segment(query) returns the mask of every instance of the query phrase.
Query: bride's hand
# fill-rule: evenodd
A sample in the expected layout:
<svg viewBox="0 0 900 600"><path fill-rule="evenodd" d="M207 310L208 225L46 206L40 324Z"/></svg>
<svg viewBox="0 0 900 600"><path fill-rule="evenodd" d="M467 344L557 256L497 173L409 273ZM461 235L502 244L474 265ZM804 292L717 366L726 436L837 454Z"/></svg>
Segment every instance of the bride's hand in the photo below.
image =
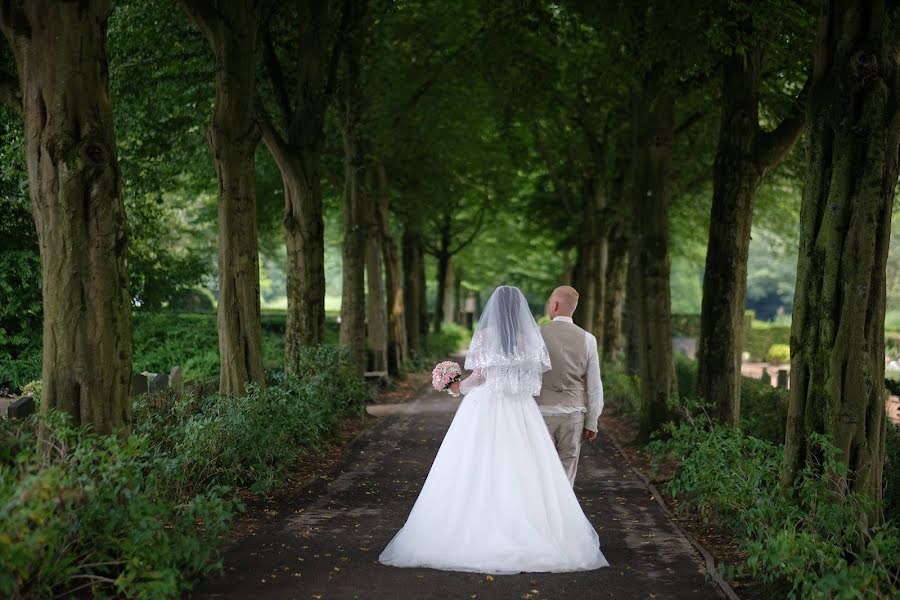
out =
<svg viewBox="0 0 900 600"><path fill-rule="evenodd" d="M453 394L458 395L460 394L460 384L458 381L453 383L450 386L450 388L453 393Z"/></svg>

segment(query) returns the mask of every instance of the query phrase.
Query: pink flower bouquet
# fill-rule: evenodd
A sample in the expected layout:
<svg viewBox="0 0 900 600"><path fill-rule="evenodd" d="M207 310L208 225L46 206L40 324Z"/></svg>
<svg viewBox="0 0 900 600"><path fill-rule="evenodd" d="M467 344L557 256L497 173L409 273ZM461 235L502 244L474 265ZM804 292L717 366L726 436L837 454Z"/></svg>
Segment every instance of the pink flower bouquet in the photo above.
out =
<svg viewBox="0 0 900 600"><path fill-rule="evenodd" d="M462 372L460 365L452 361L444 361L435 366L432 373L432 383L435 390L442 391L446 391L454 396L460 395L453 392L450 387L453 383L460 380Z"/></svg>

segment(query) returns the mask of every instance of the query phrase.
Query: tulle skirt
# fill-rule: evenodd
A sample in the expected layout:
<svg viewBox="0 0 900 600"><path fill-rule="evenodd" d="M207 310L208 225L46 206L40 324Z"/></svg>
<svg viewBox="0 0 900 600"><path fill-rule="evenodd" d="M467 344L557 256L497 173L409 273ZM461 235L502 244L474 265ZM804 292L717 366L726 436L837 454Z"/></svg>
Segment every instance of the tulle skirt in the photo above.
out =
<svg viewBox="0 0 900 600"><path fill-rule="evenodd" d="M380 555L380 561L386 565L501 574L524 572L562 572L594 569L609 565L600 550L598 536L583 512L570 485L537 405L530 395L498 394L481 385L464 398L442 443L429 474L406 523Z"/></svg>

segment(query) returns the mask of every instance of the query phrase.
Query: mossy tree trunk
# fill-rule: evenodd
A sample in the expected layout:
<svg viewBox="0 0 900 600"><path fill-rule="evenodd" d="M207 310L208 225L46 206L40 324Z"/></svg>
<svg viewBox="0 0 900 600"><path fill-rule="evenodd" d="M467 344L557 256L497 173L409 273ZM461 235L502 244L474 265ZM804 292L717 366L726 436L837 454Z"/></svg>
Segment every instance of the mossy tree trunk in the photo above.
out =
<svg viewBox="0 0 900 600"><path fill-rule="evenodd" d="M40 246L42 271L43 323L42 414L54 409L71 415L76 425L89 426L99 433L128 430L131 423L130 381L132 364L131 300L127 287L126 249L128 239L109 92L106 50L106 26L110 11L109 1L61 2L50 0L5 3L0 14L0 24L11 46L19 73L19 98L24 119L25 147L30 200Z"/></svg>
<svg viewBox="0 0 900 600"><path fill-rule="evenodd" d="M348 20L347 43L343 54L345 71L342 86L342 121L345 168L345 182L343 212L343 283L340 330L340 344L349 350L357 372L361 374L365 371L365 269L367 226L369 220L371 196L367 183L368 160L364 148L362 119L364 107L361 74L363 54L366 45L368 2L362 1L351 4Z"/></svg>
<svg viewBox="0 0 900 600"><path fill-rule="evenodd" d="M655 68L646 76L632 106L634 184L632 188L632 248L631 259L634 263L634 314L629 317L635 320L638 367L641 389L640 439L645 441L668 419L668 399L673 392L674 379L671 340L671 310L669 280L668 226L671 189L671 148L674 135L674 98L672 89L662 78L661 69Z"/></svg>
<svg viewBox="0 0 900 600"><path fill-rule="evenodd" d="M216 59L216 90L213 119L208 131L208 142L213 154L219 183L218 216L218 255L219 277L218 326L220 361L220 394L236 396L244 395L248 383L265 384L261 337L258 244L257 239L254 156L261 136L256 117L255 66L259 27L258 19L260 7L258 0L182 0L182 5L208 41Z"/></svg>
<svg viewBox="0 0 900 600"><path fill-rule="evenodd" d="M423 350L424 336L423 329L427 329L427 311L424 301L425 294L424 263L425 248L422 215L416 211L412 211L416 214L406 214L402 241L403 281L403 299L405 310L406 331L409 351L412 356L420 356Z"/></svg>
<svg viewBox="0 0 900 600"><path fill-rule="evenodd" d="M799 111L791 114L773 131L765 132L760 128L758 103L764 51L763 40L757 39L744 52L726 57L722 69L721 115L719 137L713 173L713 195L704 282L698 355L697 393L712 404L719 419L735 426L739 421L741 361L748 257L754 197L765 176L780 163L794 145L802 132L803 120ZM741 26L752 40L752 24L746 21Z"/></svg>
<svg viewBox="0 0 900 600"><path fill-rule="evenodd" d="M826 1L820 20L807 120L806 176L801 209L800 247L791 334L791 384L784 456L784 483L789 486L803 467L816 468L820 458L809 438L816 432L830 436L840 452L839 459L847 465L847 473L835 485L839 497L857 491L880 501L885 451L884 329L886 266L891 227L891 216L898 171L898 148L900 141L900 9L895 2L877 3ZM870 524L880 518L877 507L869 518Z"/></svg>
<svg viewBox="0 0 900 600"><path fill-rule="evenodd" d="M330 53L325 40L330 2L326 0L308 0L298 3L298 34L295 58L296 87L293 93L289 90L269 27L265 28L263 49L266 67L281 112L282 128L276 127L261 110L260 122L264 140L282 175L285 195L284 230L287 253L287 320L285 334L285 365L288 372L293 371L302 348L323 343L325 322L324 223L321 183L321 155L325 137L324 128L326 110L333 94L347 14L343 15Z"/></svg>
<svg viewBox="0 0 900 600"><path fill-rule="evenodd" d="M391 225L390 210L390 192L384 166L379 164L376 168L377 194L378 205L377 210L378 223L382 240L383 258L385 270L385 287L387 295L388 344L388 371L393 374L398 374L408 359L408 351L402 265L400 255Z"/></svg>
<svg viewBox="0 0 900 600"><path fill-rule="evenodd" d="M366 269L367 291L366 305L367 315L367 333L368 347L372 357L372 371L386 372L388 368L388 336L387 303L384 272L382 261L384 242L381 233L380 208L376 198L370 197L366 204L369 210L368 219L368 232L366 244ZM372 196L378 194L371 182L374 170L370 169L368 174L370 179L368 187Z"/></svg>

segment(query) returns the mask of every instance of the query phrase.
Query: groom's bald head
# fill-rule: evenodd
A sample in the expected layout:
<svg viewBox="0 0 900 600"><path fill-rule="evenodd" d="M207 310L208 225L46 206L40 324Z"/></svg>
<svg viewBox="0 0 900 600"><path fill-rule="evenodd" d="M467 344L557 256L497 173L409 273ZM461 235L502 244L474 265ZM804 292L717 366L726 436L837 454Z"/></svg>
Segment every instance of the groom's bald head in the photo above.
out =
<svg viewBox="0 0 900 600"><path fill-rule="evenodd" d="M552 319L561 316L571 317L574 313L578 303L579 294L572 286L560 286L553 291L548 301L547 314Z"/></svg>

